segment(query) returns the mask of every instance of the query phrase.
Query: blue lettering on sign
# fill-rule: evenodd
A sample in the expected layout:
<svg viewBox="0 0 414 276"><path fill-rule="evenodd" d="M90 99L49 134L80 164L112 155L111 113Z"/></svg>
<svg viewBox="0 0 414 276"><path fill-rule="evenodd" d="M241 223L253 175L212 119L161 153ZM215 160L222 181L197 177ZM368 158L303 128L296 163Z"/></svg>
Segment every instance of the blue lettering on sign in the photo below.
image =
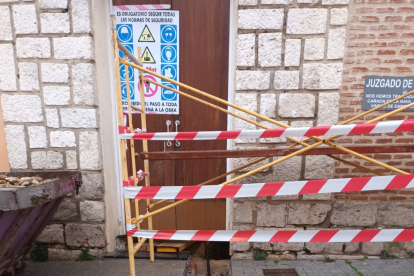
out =
<svg viewBox="0 0 414 276"><path fill-rule="evenodd" d="M177 26L175 25L162 25L160 26L161 30L161 43L177 43Z"/></svg>
<svg viewBox="0 0 414 276"><path fill-rule="evenodd" d="M126 65L122 64L120 66L120 71L121 81L126 81L125 66ZM129 81L134 81L134 71L133 67L130 67L129 65L128 69Z"/></svg>
<svg viewBox="0 0 414 276"><path fill-rule="evenodd" d="M164 63L176 63L177 61L177 46L175 45L161 45L161 61Z"/></svg>
<svg viewBox="0 0 414 276"><path fill-rule="evenodd" d="M168 78L175 80L177 80L177 65L173 64L162 64L161 69L162 75Z"/></svg>
<svg viewBox="0 0 414 276"><path fill-rule="evenodd" d="M176 101L177 99L178 98L176 93L169 90L163 87L162 86L161 95L161 100L164 101ZM177 90L177 86L173 84L169 83L161 83L164 85L169 87L169 88Z"/></svg>
<svg viewBox="0 0 414 276"><path fill-rule="evenodd" d="M133 43L133 39L132 24L118 24L117 26L118 40L122 43Z"/></svg>
<svg viewBox="0 0 414 276"><path fill-rule="evenodd" d="M132 54L134 53L133 50L133 44L123 44L123 47L124 45L126 49ZM129 60L127 61L133 62L127 57L125 57L125 55L120 49L119 52L119 57L122 58L126 58Z"/></svg>
<svg viewBox="0 0 414 276"><path fill-rule="evenodd" d="M122 98L123 100L127 100L127 89L126 84L127 83L123 82L121 84L121 90ZM134 85L135 84L130 82L129 84L130 88L130 98L131 100L135 100Z"/></svg>

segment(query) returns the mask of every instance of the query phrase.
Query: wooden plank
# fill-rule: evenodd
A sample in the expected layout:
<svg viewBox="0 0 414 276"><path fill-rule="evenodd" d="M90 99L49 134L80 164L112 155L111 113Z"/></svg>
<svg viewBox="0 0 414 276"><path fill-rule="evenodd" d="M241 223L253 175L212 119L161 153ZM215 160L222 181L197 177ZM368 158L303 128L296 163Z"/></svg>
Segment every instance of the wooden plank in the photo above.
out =
<svg viewBox="0 0 414 276"><path fill-rule="evenodd" d="M3 117L1 102L0 100L0 172L10 172L9 162L8 155L6 140L4 124Z"/></svg>
<svg viewBox="0 0 414 276"><path fill-rule="evenodd" d="M192 159L204 159L227 158L254 157L262 157L285 156L298 150L298 148L293 148L291 149L263 149L241 150L223 150L197 151L165 152L142 152L138 154L144 159L155 160L169 160ZM414 146L410 145L411 146L391 146L347 147L350 150L363 154L388 153L399 153L414 152ZM347 154L344 152L334 148L328 147L330 148L316 148L298 155L317 155L340 154Z"/></svg>
<svg viewBox="0 0 414 276"><path fill-rule="evenodd" d="M154 247L155 247L157 252L180 252L182 251L189 246L195 242L193 241L184 241L180 242L174 241L176 242L164 242L155 244Z"/></svg>

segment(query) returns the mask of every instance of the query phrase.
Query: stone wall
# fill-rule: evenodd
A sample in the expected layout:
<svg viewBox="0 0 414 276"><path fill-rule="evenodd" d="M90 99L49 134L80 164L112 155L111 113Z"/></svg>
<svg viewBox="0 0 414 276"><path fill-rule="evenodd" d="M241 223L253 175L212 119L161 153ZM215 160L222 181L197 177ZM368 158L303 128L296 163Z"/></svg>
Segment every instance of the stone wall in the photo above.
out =
<svg viewBox="0 0 414 276"><path fill-rule="evenodd" d="M80 251L68 251L68 249L91 248L94 254L102 253L106 245L104 225L105 216L101 153L101 144L99 130L98 105L95 76L94 47L90 2L86 0L60 0L14 1L0 0L0 80L1 102L5 126L9 162L12 171L81 170L83 175L83 185L78 196L72 194L67 196L50 224L38 239L42 242L50 243L49 253L50 259L75 258Z"/></svg>
<svg viewBox="0 0 414 276"><path fill-rule="evenodd" d="M369 51L357 49L357 33L363 33L356 25L361 25L354 13L357 5L346 0L331 1L327 0L312 1L302 0L239 0L238 15L236 88L235 103L292 126L332 125L348 116L360 112L363 81L360 77L355 82L360 90L353 92L347 90L347 81L352 83L351 77L363 76L372 65L354 65ZM383 227L414 227L414 218L410 214L414 203L388 202L384 200L397 200L402 197L392 197L390 193L379 193L372 196L339 194L303 195L240 199L233 200L232 230L315 229L344 228L354 229ZM279 259L323 259L328 256L332 259L345 258L349 259L380 254L382 250L400 256L414 254L411 243L261 243L232 243L234 258L251 258L255 249L271 252L268 258ZM324 179L349 175L351 170L341 175L343 166L326 156L295 157L238 182L248 183L310 179ZM269 139L244 139L235 141L234 149L286 147L292 143L283 138ZM389 45L396 52L400 51L400 61L407 64L411 59L403 55L409 51L409 41L401 41L409 31L393 31L385 31L399 33L399 48ZM367 0L366 6L374 6L371 10L375 13L376 4L383 12L388 4L383 0ZM235 119L234 129L257 129L254 125ZM390 23L374 23L367 16L365 30L375 25L378 30ZM394 12L401 10L401 20L411 20L408 15L409 9L393 7ZM233 160L233 169L252 160L247 158ZM271 158L244 170L236 176L277 159ZM397 74L400 67L409 68L408 65L391 64L386 64ZM361 35L377 51L377 40ZM396 141L399 137L390 135L388 143ZM343 45L348 31L348 41L346 51ZM412 158L412 154L404 154L400 158ZM359 171L352 170L354 176L360 176ZM377 18L385 18L386 14L377 14ZM376 155L377 159L386 158L386 155ZM266 122L257 121L267 126L272 126ZM389 28L401 28L391 24ZM355 141L363 138L354 136ZM372 55L369 60L374 63ZM361 3L365 0L355 0Z"/></svg>

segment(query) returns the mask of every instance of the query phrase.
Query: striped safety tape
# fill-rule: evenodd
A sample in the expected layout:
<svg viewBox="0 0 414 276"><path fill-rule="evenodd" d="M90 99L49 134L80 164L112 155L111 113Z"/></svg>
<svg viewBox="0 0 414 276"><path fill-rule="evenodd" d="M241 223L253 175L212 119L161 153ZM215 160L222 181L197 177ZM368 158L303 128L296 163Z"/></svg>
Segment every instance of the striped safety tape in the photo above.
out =
<svg viewBox="0 0 414 276"><path fill-rule="evenodd" d="M197 199L230 198L257 197L269 196L307 194L316 194L329 193L384 190L410 188L414 188L414 174L409 175L400 175L351 178L301 181L266 183L243 184L219 185L191 186L148 186L124 187L124 197L131 199Z"/></svg>
<svg viewBox="0 0 414 276"><path fill-rule="evenodd" d="M131 11L144 10L169 10L171 7L171 5L167 4L155 4L151 5L147 4L149 5L121 5L113 6L113 11L126 11L133 10Z"/></svg>
<svg viewBox="0 0 414 276"><path fill-rule="evenodd" d="M274 231L254 230L138 230L134 229L127 232L127 235L131 237L139 237L151 239L166 240L205 241L220 241L243 242L410 242L414 240L414 229L377 229L355 230L278 230Z"/></svg>
<svg viewBox="0 0 414 276"><path fill-rule="evenodd" d="M328 126L326 126L291 128L284 129L284 128L275 129L222 131L210 131L188 132L168 132L146 133L125 134L120 133L120 139L158 140L212 140L233 139L256 138L298 137L344 135L374 134L377 133L393 133L414 131L414 120L400 120L398 121L388 121L376 123Z"/></svg>

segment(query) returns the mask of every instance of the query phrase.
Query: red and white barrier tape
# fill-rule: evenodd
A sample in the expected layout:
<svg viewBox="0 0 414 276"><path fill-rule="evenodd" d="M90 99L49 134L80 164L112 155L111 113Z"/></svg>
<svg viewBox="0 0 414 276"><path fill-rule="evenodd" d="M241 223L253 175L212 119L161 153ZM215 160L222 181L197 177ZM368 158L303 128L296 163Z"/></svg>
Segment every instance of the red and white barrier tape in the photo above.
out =
<svg viewBox="0 0 414 276"><path fill-rule="evenodd" d="M355 230L280 230L274 231L250 230L138 230L134 229L127 232L127 235L131 237L139 237L151 239L166 240L210 241L252 242L410 242L414 240L414 229L377 229Z"/></svg>
<svg viewBox="0 0 414 276"><path fill-rule="evenodd" d="M368 177L319 180L266 183L243 184L219 185L191 186L150 186L124 187L124 197L131 199L202 199L225 198L233 198L256 197L286 195L309 194L337 193L342 192L348 192L384 190L410 188L414 188L414 174L409 175L381 176Z"/></svg>
<svg viewBox="0 0 414 276"><path fill-rule="evenodd" d="M145 10L169 10L171 7L171 5L167 4L155 4L151 5L123 5L113 6L113 11L127 11L132 10L130 11Z"/></svg>
<svg viewBox="0 0 414 276"><path fill-rule="evenodd" d="M398 121L388 121L376 123L328 126L309 127L272 129L260 130L247 130L225 131L209 131L187 132L165 132L149 133L127 134L120 134L121 139L157 140L212 140L233 139L256 138L298 137L344 135L374 134L375 133L392 133L414 131L414 120L400 120Z"/></svg>
<svg viewBox="0 0 414 276"><path fill-rule="evenodd" d="M123 186L126 187L135 187L134 185L134 181L133 176L130 176L128 179L128 181L123 181ZM145 175L147 175L146 173L141 170L140 169L137 173L136 178L137 180L137 184L142 180L144 179Z"/></svg>

